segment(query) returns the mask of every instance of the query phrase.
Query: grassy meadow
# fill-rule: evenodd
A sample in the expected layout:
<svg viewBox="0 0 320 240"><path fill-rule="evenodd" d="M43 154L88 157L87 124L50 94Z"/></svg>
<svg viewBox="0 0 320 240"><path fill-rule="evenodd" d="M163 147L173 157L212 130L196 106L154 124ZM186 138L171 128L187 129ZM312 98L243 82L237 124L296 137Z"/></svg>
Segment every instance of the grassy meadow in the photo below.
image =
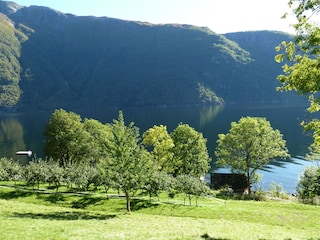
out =
<svg viewBox="0 0 320 240"><path fill-rule="evenodd" d="M159 202L154 200L150 202L148 196L133 198L131 214L126 212L125 199L114 196L107 199L105 195L101 193L89 194L59 193L40 191L33 191L28 189L4 186L0 186L0 239L120 239L205 239L209 240L220 239L320 239L320 206L305 205L292 201L260 201L223 200L211 197L198 199L198 205L184 205L183 200L180 196L172 199L163 194Z"/></svg>

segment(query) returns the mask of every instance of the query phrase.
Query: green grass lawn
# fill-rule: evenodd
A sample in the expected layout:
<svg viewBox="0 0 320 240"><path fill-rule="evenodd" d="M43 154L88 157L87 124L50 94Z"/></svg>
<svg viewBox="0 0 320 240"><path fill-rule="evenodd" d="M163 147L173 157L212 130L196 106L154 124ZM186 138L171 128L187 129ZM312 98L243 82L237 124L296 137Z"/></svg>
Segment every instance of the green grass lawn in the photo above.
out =
<svg viewBox="0 0 320 240"><path fill-rule="evenodd" d="M132 208L134 212L126 213L125 199L113 198L108 199L102 194L84 195L39 193L0 186L0 239L118 239L205 239L209 240L218 239L320 239L320 207L285 201L270 201L262 202L229 200L225 201L213 198L204 198L199 200L199 206L189 205L184 206L181 198L170 199L165 196L161 197L160 202L151 202L146 198L138 198L133 200Z"/></svg>

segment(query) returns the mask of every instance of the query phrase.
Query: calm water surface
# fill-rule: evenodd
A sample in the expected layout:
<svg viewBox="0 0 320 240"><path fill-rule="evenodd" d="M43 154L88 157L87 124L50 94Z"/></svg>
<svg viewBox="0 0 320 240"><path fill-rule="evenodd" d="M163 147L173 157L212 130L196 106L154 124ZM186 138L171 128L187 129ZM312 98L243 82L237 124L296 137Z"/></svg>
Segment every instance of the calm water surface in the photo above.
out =
<svg viewBox="0 0 320 240"><path fill-rule="evenodd" d="M300 125L300 121L309 119L310 117L306 111L306 104L299 103L297 104L286 104L253 105L247 106L237 105L190 107L160 108L152 109L123 109L123 111L126 123L133 122L140 128L140 133L155 125L167 125L169 133L180 123L187 123L205 136L208 139L207 146L214 163L214 152L216 145L217 137L219 133L227 133L230 128L230 122L237 121L243 116L264 117L271 122L272 127L280 130L287 142L287 146L292 157L290 160L281 164L273 164L268 167L268 171L259 171L263 176L260 186L267 190L271 182L281 183L286 191L295 193L295 189L299 175L307 165L316 165L300 158L308 152L308 147L312 141L312 137L304 133ZM31 150L39 157L44 158L43 149L44 138L43 133L45 125L51 116L51 112L42 112L40 113L14 114L4 114L0 115L0 156L12 157L25 164L29 159L26 157L16 156L15 152L19 150ZM109 123L118 116L118 110L105 110L93 111L88 111L76 112L84 118L93 118L105 123Z"/></svg>

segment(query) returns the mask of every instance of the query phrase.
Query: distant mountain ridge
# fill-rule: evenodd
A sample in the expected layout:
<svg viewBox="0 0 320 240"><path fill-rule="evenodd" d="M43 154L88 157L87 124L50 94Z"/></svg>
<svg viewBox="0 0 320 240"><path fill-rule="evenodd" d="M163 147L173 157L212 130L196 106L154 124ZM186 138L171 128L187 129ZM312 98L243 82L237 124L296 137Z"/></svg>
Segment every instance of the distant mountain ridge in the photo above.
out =
<svg viewBox="0 0 320 240"><path fill-rule="evenodd" d="M3 69L0 73L0 107L6 109L27 110L44 110L58 108L74 109L85 108L96 108L155 107L206 104L235 103L292 101L296 99L294 95L275 92L279 84L275 77L281 72L281 66L274 61L275 47L279 43L292 37L286 33L267 31L232 33L223 35L215 34L209 28L175 24L155 25L150 23L120 20L106 17L80 17L70 14L65 14L53 9L38 6L22 7L12 2L0 1L0 23L3 32L0 36L0 65ZM11 76L17 76L13 80Z"/></svg>

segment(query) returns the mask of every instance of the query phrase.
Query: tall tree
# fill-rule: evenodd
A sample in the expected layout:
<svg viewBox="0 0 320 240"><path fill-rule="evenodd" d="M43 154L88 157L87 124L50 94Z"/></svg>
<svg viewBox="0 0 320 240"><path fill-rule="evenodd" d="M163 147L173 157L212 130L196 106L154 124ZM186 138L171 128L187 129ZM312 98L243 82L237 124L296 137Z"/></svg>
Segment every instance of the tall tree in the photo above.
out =
<svg viewBox="0 0 320 240"><path fill-rule="evenodd" d="M174 171L174 175L186 174L195 177L200 177L205 175L208 171L210 167L209 164L211 160L209 156L206 144L207 139L203 137L202 133L197 132L194 128L190 127L188 124L184 124L180 123L174 130L171 134L174 144L174 150L173 148L174 155L172 164Z"/></svg>
<svg viewBox="0 0 320 240"><path fill-rule="evenodd" d="M170 171L170 165L173 155L173 150L174 144L172 139L167 131L167 127L162 125L158 126L154 126L146 131L143 135L143 144L147 146L148 147L152 147L152 151L151 152L154 158L154 165L157 170L163 171L167 172Z"/></svg>
<svg viewBox="0 0 320 240"><path fill-rule="evenodd" d="M108 153L108 159L106 163L102 163L101 167L105 169L108 168L109 170L104 172L109 174L113 182L115 187L124 192L126 199L127 211L131 211L131 197L137 190L142 189L149 176L149 170L152 164L150 155L143 147L140 140L139 130L132 122L126 127L124 120L123 114L120 110L118 120L115 120L111 126L112 141L110 143L107 147Z"/></svg>
<svg viewBox="0 0 320 240"><path fill-rule="evenodd" d="M279 53L275 58L277 62L283 63L283 70L284 74L277 76L282 85L278 90L285 91L294 91L298 94L306 97L310 100L310 105L308 111L312 113L320 111L320 97L319 93L320 87L320 35L319 18L314 17L318 15L320 8L320 0L290 0L288 3L296 17L297 22L293 25L295 29L296 33L294 40L289 42L283 41L276 49ZM319 119L315 118L308 122L301 122L305 129L313 131L314 138L314 142L311 146L311 152L318 155L320 154L320 124Z"/></svg>
<svg viewBox="0 0 320 240"><path fill-rule="evenodd" d="M109 125L105 124L103 124L97 120L93 119L86 119L83 123L84 127L84 130L88 132L90 136L90 141L88 142L89 146L87 153L87 154L89 158L92 163L97 163L102 159L106 158L107 152L106 154L107 147L111 140L111 130Z"/></svg>
<svg viewBox="0 0 320 240"><path fill-rule="evenodd" d="M55 110L45 128L45 132L44 133L47 138L45 142L45 154L53 158L54 160L59 162L61 166L66 166L74 163L78 163L86 160L89 144L90 135L84 128L80 115L76 114L72 112L68 112L62 109L57 109L59 110Z"/></svg>
<svg viewBox="0 0 320 240"><path fill-rule="evenodd" d="M285 141L279 131L272 128L270 122L264 118L252 117L243 117L237 122L231 122L231 128L227 134L219 134L217 143L218 143L215 153L217 159L216 163L218 166L231 168L232 172L235 172L245 174L247 178L247 188L249 193L251 193L251 184L255 183L256 171L262 168L276 158L281 157L285 158L289 156Z"/></svg>

